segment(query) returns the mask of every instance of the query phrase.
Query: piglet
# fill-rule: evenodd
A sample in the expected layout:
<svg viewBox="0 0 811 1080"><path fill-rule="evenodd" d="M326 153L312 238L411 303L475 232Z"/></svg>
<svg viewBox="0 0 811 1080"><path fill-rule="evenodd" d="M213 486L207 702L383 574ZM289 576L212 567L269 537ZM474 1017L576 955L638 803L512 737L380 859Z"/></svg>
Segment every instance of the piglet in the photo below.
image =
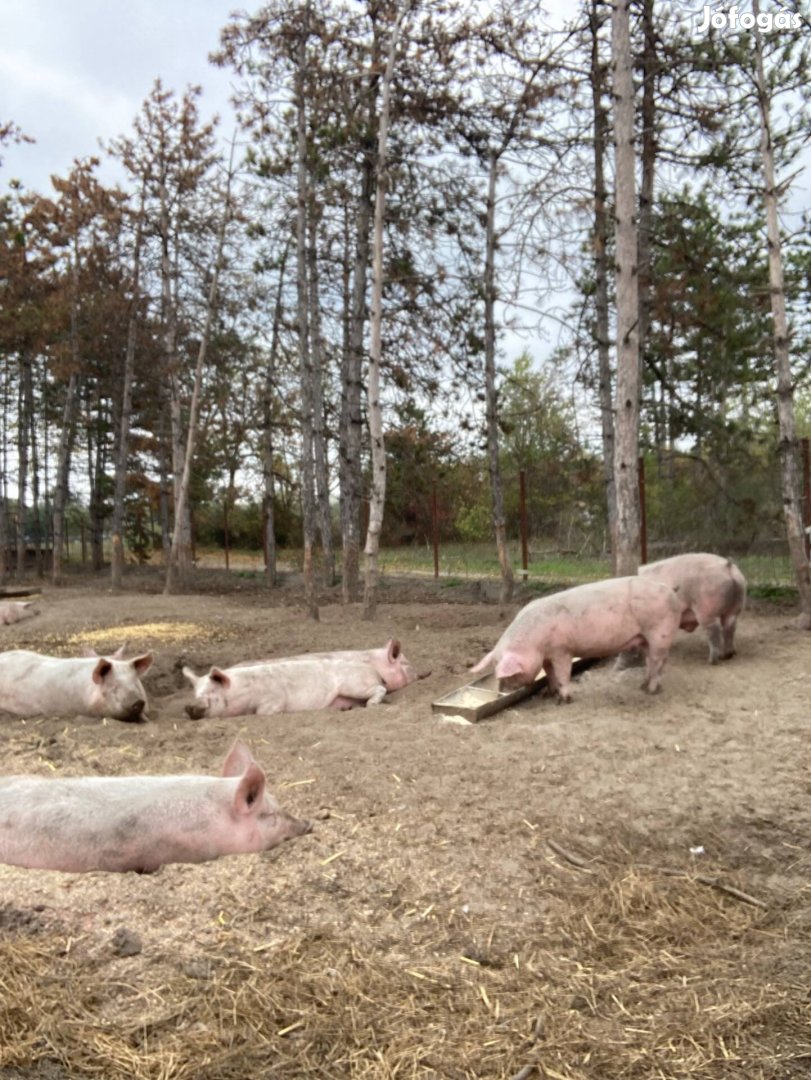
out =
<svg viewBox="0 0 811 1080"><path fill-rule="evenodd" d="M146 697L140 678L152 665L153 659L151 652L127 661L116 656L77 658L54 657L23 650L11 650L0 654L0 710L26 717L52 714L109 717L124 721L145 721Z"/></svg>
<svg viewBox="0 0 811 1080"><path fill-rule="evenodd" d="M76 873L97 870L151 872L168 863L198 863L224 855L257 852L273 848L288 839L310 832L311 824L285 813L266 789L266 776L245 745L237 740L225 760L221 777L190 775L59 778L19 776L0 779L0 862L35 869L49 869Z"/></svg>

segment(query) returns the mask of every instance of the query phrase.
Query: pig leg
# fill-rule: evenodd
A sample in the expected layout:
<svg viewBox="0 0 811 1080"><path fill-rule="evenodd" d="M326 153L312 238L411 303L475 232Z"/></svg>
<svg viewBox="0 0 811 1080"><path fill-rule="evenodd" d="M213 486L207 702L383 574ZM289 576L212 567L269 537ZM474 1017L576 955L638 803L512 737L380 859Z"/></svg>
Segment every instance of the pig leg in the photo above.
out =
<svg viewBox="0 0 811 1080"><path fill-rule="evenodd" d="M559 703L569 703L571 699L570 687L571 683L572 657L568 655L561 655L545 661L543 666L548 679L548 684L551 691L557 694Z"/></svg>
<svg viewBox="0 0 811 1080"><path fill-rule="evenodd" d="M343 711L347 711L365 704L361 699L355 699L339 695L330 703L329 708Z"/></svg>
<svg viewBox="0 0 811 1080"><path fill-rule="evenodd" d="M720 619L716 619L706 626L709 648L709 663L712 665L718 664L719 660L725 658L722 643L722 628Z"/></svg>
<svg viewBox="0 0 811 1080"><path fill-rule="evenodd" d="M646 667L646 677L642 684L641 688L651 694L659 693L661 689L661 674L669 652L669 643L664 646L660 643L650 642L647 650Z"/></svg>
<svg viewBox="0 0 811 1080"><path fill-rule="evenodd" d="M735 655L734 640L736 630L737 618L737 614L723 616L721 619L722 635L722 646L720 656L722 660L730 659Z"/></svg>

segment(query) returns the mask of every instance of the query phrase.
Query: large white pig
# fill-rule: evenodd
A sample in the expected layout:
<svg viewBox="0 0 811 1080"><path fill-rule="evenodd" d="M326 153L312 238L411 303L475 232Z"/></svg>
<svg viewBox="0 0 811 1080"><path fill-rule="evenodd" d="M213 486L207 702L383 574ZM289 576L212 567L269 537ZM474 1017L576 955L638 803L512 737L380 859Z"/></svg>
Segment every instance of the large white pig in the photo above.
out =
<svg viewBox="0 0 811 1080"><path fill-rule="evenodd" d="M195 703L185 710L191 718L254 714L265 715L330 708L347 709L357 706L380 704L387 692L405 687L419 676L403 653L399 642L391 638L386 646L376 649L313 654L254 663L241 664L225 669L213 667L207 675L198 676L186 666L182 672L194 689Z"/></svg>
<svg viewBox="0 0 811 1080"><path fill-rule="evenodd" d="M115 656L79 658L54 657L23 650L12 650L0 653L0 709L21 716L29 716L54 714L103 716L125 721L145 721L146 697L140 678L152 665L153 657L150 653L126 661Z"/></svg>
<svg viewBox="0 0 811 1080"><path fill-rule="evenodd" d="M662 582L675 590L682 607L681 628L691 633L698 626L706 628L709 644L709 663L714 664L734 656L734 639L738 617L744 607L746 596L746 580L737 565L728 558L708 553L685 553L643 566L639 571L640 575Z"/></svg>
<svg viewBox="0 0 811 1080"><path fill-rule="evenodd" d="M0 625L10 625L19 621L35 616L38 612L34 607L34 601L27 601L23 602L13 601L0 601Z"/></svg>
<svg viewBox="0 0 811 1080"><path fill-rule="evenodd" d="M230 854L260 852L311 830L310 823L287 814L266 790L266 776L244 744L236 742L225 760L221 777L190 775L62 778L21 776L0 779L0 862L31 868L79 872L96 870L152 872L165 863L196 863Z"/></svg>
<svg viewBox="0 0 811 1080"><path fill-rule="evenodd" d="M482 672L492 668L506 688L531 684L543 668L550 688L563 701L569 701L572 657L603 658L634 647L644 648L647 656L647 669L643 689L655 694L660 688L661 673L680 622L681 606L672 588L650 578L631 576L585 584L534 600L523 608L504 632L494 648L471 671Z"/></svg>

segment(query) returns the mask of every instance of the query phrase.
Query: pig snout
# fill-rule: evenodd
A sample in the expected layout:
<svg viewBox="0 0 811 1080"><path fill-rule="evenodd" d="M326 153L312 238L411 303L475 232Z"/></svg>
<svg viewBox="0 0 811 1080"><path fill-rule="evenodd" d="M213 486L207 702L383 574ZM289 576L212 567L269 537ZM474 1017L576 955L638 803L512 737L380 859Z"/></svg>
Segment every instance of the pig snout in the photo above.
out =
<svg viewBox="0 0 811 1080"><path fill-rule="evenodd" d="M135 701L125 710L115 718L125 722L143 722L148 718L145 716L146 700L140 698Z"/></svg>
<svg viewBox="0 0 811 1080"><path fill-rule="evenodd" d="M205 717L207 715L207 711L206 707L198 704L190 704L185 707L185 710L190 719L194 720L198 720Z"/></svg>
<svg viewBox="0 0 811 1080"><path fill-rule="evenodd" d="M313 832L313 826L312 822L306 819L298 819L289 815L290 825L290 838L297 836L309 834Z"/></svg>

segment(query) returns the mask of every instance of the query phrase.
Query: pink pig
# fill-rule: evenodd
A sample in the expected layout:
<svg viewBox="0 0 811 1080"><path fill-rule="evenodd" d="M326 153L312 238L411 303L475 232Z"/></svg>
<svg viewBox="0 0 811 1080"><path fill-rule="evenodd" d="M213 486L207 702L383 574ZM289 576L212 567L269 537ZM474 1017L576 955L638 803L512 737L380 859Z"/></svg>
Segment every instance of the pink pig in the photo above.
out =
<svg viewBox="0 0 811 1080"><path fill-rule="evenodd" d="M9 625L38 614L37 610L32 610L35 601L16 602L14 601L0 601L0 625Z"/></svg>
<svg viewBox="0 0 811 1080"><path fill-rule="evenodd" d="M549 688L564 702L570 700L572 657L608 657L628 648L641 647L647 651L647 672L642 688L651 693L659 692L661 674L674 636L679 627L681 606L673 590L659 582L643 577L630 576L589 583L534 600L523 608L504 632L492 651L471 669L480 673L495 666L495 674L508 688L532 683L543 668L547 676Z"/></svg>
<svg viewBox="0 0 811 1080"><path fill-rule="evenodd" d="M119 659L119 654L107 657L72 658L48 656L25 650L12 650L0 653L0 709L21 716L57 714L103 716L126 721L145 721L146 695L140 679L154 661L151 653L128 660Z"/></svg>
<svg viewBox="0 0 811 1080"><path fill-rule="evenodd" d="M399 642L392 638L384 647L377 649L308 654L295 657L241 664L225 669L213 667L207 675L199 676L185 666L182 672L195 690L195 704L187 706L186 711L192 719L213 716L230 716L250 714L269 715L276 713L306 711L328 708L347 709L357 706L380 704L387 692L405 687L419 676L403 653Z"/></svg>
<svg viewBox="0 0 811 1080"><path fill-rule="evenodd" d="M639 575L662 582L675 590L682 606L681 628L691 633L698 626L706 628L709 645L709 663L714 664L734 656L734 639L738 616L743 609L746 597L746 580L739 568L730 560L718 555L706 553L686 553L640 567Z"/></svg>
<svg viewBox="0 0 811 1080"><path fill-rule="evenodd" d="M197 863L225 855L269 850L285 840L311 831L311 824L285 813L266 789L266 777L245 745L237 741L224 761L221 778L195 775L55 778L20 776L0 779L0 862L36 869L50 869L76 873L95 870L152 872L165 863Z"/></svg>

